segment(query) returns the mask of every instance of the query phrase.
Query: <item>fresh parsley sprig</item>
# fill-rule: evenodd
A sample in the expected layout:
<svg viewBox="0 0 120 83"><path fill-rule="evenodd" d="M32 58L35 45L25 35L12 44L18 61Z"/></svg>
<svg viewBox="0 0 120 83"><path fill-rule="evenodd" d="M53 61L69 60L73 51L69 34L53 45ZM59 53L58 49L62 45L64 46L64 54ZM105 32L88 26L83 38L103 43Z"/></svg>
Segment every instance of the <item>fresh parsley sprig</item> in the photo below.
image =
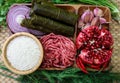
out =
<svg viewBox="0 0 120 83"><path fill-rule="evenodd" d="M112 73L108 71L104 72L90 72L89 74L85 74L82 72L81 71L81 70L77 68L71 68L73 67L69 68L68 68L63 71L47 70L39 70L31 74L27 75L20 76L17 78L15 78L11 76L1 73L0 74L1 75L5 76L6 77L11 78L20 82L21 83L114 83L114 81L118 81L115 83L120 83L120 73ZM6 71L10 72L8 69L3 66L0 65L0 68Z"/></svg>

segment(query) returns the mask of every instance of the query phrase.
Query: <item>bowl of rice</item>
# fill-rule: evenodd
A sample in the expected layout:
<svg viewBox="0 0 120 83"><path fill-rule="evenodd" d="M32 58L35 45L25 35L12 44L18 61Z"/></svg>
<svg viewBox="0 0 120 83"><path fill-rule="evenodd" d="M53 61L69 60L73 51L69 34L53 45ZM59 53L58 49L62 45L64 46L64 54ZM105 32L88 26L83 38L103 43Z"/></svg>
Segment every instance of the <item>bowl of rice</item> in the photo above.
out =
<svg viewBox="0 0 120 83"><path fill-rule="evenodd" d="M5 42L3 46L2 53L2 55L3 61L6 67L13 72L17 74L24 75L29 74L37 70L41 64L43 59L43 48L41 42L33 35L25 32L22 32L14 34L8 38Z"/></svg>

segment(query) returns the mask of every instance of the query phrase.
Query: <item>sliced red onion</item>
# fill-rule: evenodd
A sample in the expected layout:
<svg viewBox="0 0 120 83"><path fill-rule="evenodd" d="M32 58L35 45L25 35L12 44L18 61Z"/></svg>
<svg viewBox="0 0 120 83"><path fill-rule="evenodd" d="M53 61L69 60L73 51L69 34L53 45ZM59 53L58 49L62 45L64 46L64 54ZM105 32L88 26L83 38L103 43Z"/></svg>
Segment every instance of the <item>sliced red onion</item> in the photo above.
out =
<svg viewBox="0 0 120 83"><path fill-rule="evenodd" d="M36 30L28 29L26 27L22 27L20 24L24 18L31 18L29 17L30 9L30 8L24 5L15 5L11 7L7 15L7 19L6 17L7 21L7 23L10 29L13 33L22 32L28 32L38 36L40 35L44 35L42 34L44 33Z"/></svg>
<svg viewBox="0 0 120 83"><path fill-rule="evenodd" d="M43 36L44 34L44 33L36 30L30 29L29 30L30 33L35 35L38 36Z"/></svg>

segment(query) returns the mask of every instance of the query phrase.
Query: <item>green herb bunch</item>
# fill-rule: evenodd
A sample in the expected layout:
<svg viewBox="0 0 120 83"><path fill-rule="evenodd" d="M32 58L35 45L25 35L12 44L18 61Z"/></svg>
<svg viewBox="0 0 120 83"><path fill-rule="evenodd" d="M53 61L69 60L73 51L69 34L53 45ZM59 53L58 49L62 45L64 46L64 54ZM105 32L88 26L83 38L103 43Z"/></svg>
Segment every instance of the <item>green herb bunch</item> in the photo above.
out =
<svg viewBox="0 0 120 83"><path fill-rule="evenodd" d="M113 83L116 79L119 83L120 81L120 74L116 73L103 72L105 73L99 72L100 73L96 72L90 72L89 74L85 74L80 71L79 69L75 68L69 68L63 71L48 71L44 70L40 71L36 71L36 72L30 75L25 76L21 76L21 77L17 79L19 80L23 83L28 83L26 82L30 83L106 83L104 82L109 83ZM29 82L28 81L29 79Z"/></svg>
<svg viewBox="0 0 120 83"><path fill-rule="evenodd" d="M112 73L107 71L105 72L90 72L89 74L85 74L81 72L81 70L77 68L72 68L72 67L61 71L51 70L53 71L47 70L39 70L31 74L17 77L17 78L4 74L0 72L0 75L10 78L11 78L21 83L114 83L116 80L116 83L120 83L120 73ZM11 73L11 71L10 71L4 66L0 64L0 69L7 71Z"/></svg>

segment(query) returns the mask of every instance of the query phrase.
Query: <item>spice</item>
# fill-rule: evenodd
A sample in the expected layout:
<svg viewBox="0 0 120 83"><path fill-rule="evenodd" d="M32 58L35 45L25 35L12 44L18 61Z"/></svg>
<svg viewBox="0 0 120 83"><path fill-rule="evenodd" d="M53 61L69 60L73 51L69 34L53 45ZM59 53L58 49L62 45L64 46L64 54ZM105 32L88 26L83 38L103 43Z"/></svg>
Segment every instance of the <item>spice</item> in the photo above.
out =
<svg viewBox="0 0 120 83"><path fill-rule="evenodd" d="M31 38L32 37L24 36L19 36L17 37L10 41L10 42L7 47L6 52L7 55L6 56L9 62L15 69L20 70L27 70L31 69L37 65L39 61L39 60L41 57L41 52L39 47L36 41Z"/></svg>

